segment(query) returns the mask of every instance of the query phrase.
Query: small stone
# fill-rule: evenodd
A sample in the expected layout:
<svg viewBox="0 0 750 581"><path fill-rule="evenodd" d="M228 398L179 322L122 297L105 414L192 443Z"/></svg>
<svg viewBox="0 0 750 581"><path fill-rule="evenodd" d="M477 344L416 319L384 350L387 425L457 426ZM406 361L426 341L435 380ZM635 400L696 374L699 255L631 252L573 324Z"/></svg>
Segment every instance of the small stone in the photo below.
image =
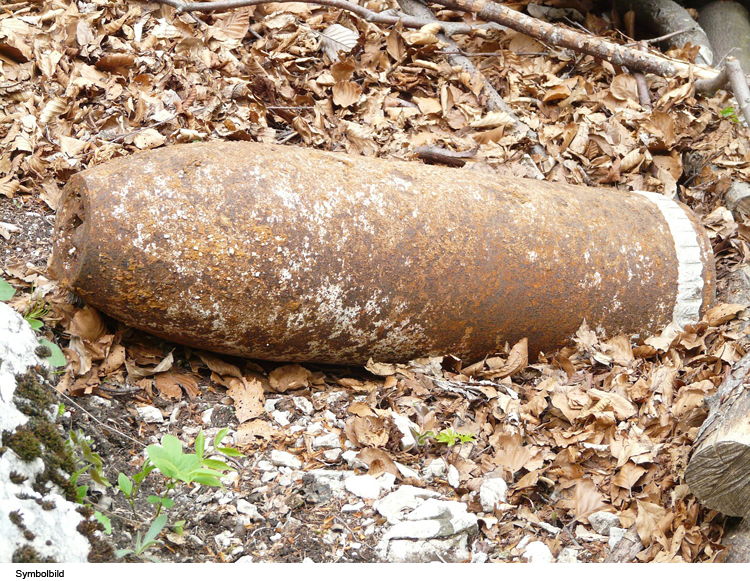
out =
<svg viewBox="0 0 750 581"><path fill-rule="evenodd" d="M432 460L423 470L423 472L425 479L430 480L437 478L443 478L447 473L447 465L445 461L441 458Z"/></svg>
<svg viewBox="0 0 750 581"><path fill-rule="evenodd" d="M364 502L358 502L353 504L346 504L341 507L341 512L357 512L365 508Z"/></svg>
<svg viewBox="0 0 750 581"><path fill-rule="evenodd" d="M253 557L249 555L245 555L236 560L235 563L253 563Z"/></svg>
<svg viewBox="0 0 750 581"><path fill-rule="evenodd" d="M292 398L293 403L296 408L303 413L309 416L314 413L314 409L313 405L310 400L305 397L296 396Z"/></svg>
<svg viewBox="0 0 750 581"><path fill-rule="evenodd" d="M319 449L323 448L330 449L340 449L341 445L338 434L332 433L327 433L320 436L315 437L312 443L313 449Z"/></svg>
<svg viewBox="0 0 750 581"><path fill-rule="evenodd" d="M282 411L274 411L270 413L270 414L273 419L281 426L286 426L290 424L289 417L289 413Z"/></svg>
<svg viewBox="0 0 750 581"><path fill-rule="evenodd" d="M413 510L425 501L425 499L439 497L439 493L430 490L419 488L409 485L402 485L396 490L374 503L373 507L393 525L403 520L403 513L408 510Z"/></svg>
<svg viewBox="0 0 750 581"><path fill-rule="evenodd" d="M282 537L281 533L276 533L269 538L270 541L275 542L281 539Z"/></svg>
<svg viewBox="0 0 750 581"><path fill-rule="evenodd" d="M377 499L380 495L381 489L380 485L375 478L369 475L354 475L356 476L351 476L344 481L344 485L347 491L361 498L372 499Z"/></svg>
<svg viewBox="0 0 750 581"><path fill-rule="evenodd" d="M557 559L557 563L577 563L579 562L577 557L578 553L577 549L570 547L564 547L560 552Z"/></svg>
<svg viewBox="0 0 750 581"><path fill-rule="evenodd" d="M326 461L331 463L336 462L340 459L342 454L340 449L332 449L323 451L323 456Z"/></svg>
<svg viewBox="0 0 750 581"><path fill-rule="evenodd" d="M260 522L265 520L255 505L249 502L244 499L239 499L237 502L237 509L239 513L248 516L254 522Z"/></svg>
<svg viewBox="0 0 750 581"><path fill-rule="evenodd" d="M453 465L449 465L448 470L447 479L450 486L454 488L458 487L460 483L460 475L457 469Z"/></svg>
<svg viewBox="0 0 750 581"><path fill-rule="evenodd" d="M275 466L282 466L298 470L302 467L302 463L299 458L288 452L276 450L272 450L270 455L271 461Z"/></svg>
<svg viewBox="0 0 750 581"><path fill-rule="evenodd" d="M398 462L394 462L400 474L405 478L410 478L419 479L419 473L407 466Z"/></svg>
<svg viewBox="0 0 750 581"><path fill-rule="evenodd" d="M627 529L618 527L611 527L609 531L609 546L610 550L614 549L615 545L619 542L626 533Z"/></svg>
<svg viewBox="0 0 750 581"><path fill-rule="evenodd" d="M91 405L97 407L112 407L112 402L106 399L93 395L89 397L88 402Z"/></svg>
<svg viewBox="0 0 750 581"><path fill-rule="evenodd" d="M419 432L419 426L404 416L396 413L391 413L391 416L396 426L402 435L399 446L401 450L409 450L415 447L417 443L412 430Z"/></svg>
<svg viewBox="0 0 750 581"><path fill-rule="evenodd" d="M598 511L588 516L589 522L594 530L598 533L605 536L609 535L612 527L619 527L621 523L619 518L617 515L604 511Z"/></svg>
<svg viewBox="0 0 750 581"><path fill-rule="evenodd" d="M539 541L535 541L528 544L522 556L530 563L552 563L554 559L552 553L545 543Z"/></svg>
<svg viewBox="0 0 750 581"><path fill-rule="evenodd" d="M274 465L266 460L261 460L257 462L256 466L258 470L265 471L274 470Z"/></svg>
<svg viewBox="0 0 750 581"><path fill-rule="evenodd" d="M480 487L480 500L482 507L485 512L491 513L497 508L499 504L504 504L507 500L507 496L508 486L502 478L491 478L484 481Z"/></svg>
<svg viewBox="0 0 750 581"><path fill-rule="evenodd" d="M276 399L266 399L264 405L264 410L266 413L271 414L275 409L276 403L280 400Z"/></svg>
<svg viewBox="0 0 750 581"><path fill-rule="evenodd" d="M163 415L160 409L152 406L144 406L136 408L137 413L141 420L147 423L163 423L164 419Z"/></svg>

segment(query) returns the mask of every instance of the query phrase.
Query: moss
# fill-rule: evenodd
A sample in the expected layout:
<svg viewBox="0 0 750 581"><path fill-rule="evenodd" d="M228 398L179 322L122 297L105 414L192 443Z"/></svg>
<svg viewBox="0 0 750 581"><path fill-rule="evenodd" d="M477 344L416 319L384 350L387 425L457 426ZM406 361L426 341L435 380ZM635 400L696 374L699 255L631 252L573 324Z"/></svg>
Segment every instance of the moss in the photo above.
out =
<svg viewBox="0 0 750 581"><path fill-rule="evenodd" d="M15 433L2 432L2 446L12 449L23 461L30 462L39 457L43 460L46 470L35 479L32 489L41 494L47 493L51 483L61 488L65 497L72 502L76 501L75 488L65 473L70 474L75 471L75 461L57 426L48 419L47 410L57 402L57 393L43 381L45 372L43 368L32 368L25 374L16 377L17 387L14 397L14 402L21 412L30 417L26 424L18 428Z"/></svg>
<svg viewBox="0 0 750 581"><path fill-rule="evenodd" d="M9 520L15 525L22 530L24 530L25 526L23 523L23 516L19 510L9 513Z"/></svg>
<svg viewBox="0 0 750 581"><path fill-rule="evenodd" d="M43 510L48 511L55 509L56 507L55 503L51 501L46 500L42 501L43 500L38 500L37 502L41 507Z"/></svg>
<svg viewBox="0 0 750 581"><path fill-rule="evenodd" d="M18 428L15 433L3 432L3 445L8 447L14 451L22 461L29 463L41 456L42 452L41 444L35 436L29 426L25 425Z"/></svg>
<svg viewBox="0 0 750 581"><path fill-rule="evenodd" d="M23 533L24 538L28 541L32 541L37 537L31 531L27 530Z"/></svg>
<svg viewBox="0 0 750 581"><path fill-rule="evenodd" d="M88 562L93 563L111 562L114 558L114 551L110 544L99 537L95 531L104 531L103 525L92 518L94 513L93 509L88 506L81 506L76 511L84 517L77 527L77 531L87 538L91 546L88 556Z"/></svg>
<svg viewBox="0 0 750 581"><path fill-rule="evenodd" d="M40 344L35 350L35 354L40 358L44 359L49 357L53 354L51 350L48 346Z"/></svg>
<svg viewBox="0 0 750 581"><path fill-rule="evenodd" d="M34 548L29 545L22 546L14 552L12 556L12 563L54 563L55 561L48 557L41 556Z"/></svg>
<svg viewBox="0 0 750 581"><path fill-rule="evenodd" d="M17 485L21 485L22 483L26 481L27 477L22 474L19 473L14 471L11 471L9 478L12 483Z"/></svg>

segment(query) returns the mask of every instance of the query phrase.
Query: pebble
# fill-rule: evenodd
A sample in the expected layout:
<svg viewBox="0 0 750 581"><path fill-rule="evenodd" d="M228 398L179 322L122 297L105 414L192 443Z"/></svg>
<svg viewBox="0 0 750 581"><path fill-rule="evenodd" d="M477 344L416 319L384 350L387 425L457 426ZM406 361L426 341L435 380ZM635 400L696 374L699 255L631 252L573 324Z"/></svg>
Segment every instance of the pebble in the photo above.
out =
<svg viewBox="0 0 750 581"><path fill-rule="evenodd" d="M356 475L345 478L344 485L347 491L361 498L372 499L376 499L380 496L381 486L375 478L369 475Z"/></svg>
<svg viewBox="0 0 750 581"><path fill-rule="evenodd" d="M327 433L320 436L314 437L312 445L314 449L319 449L323 448L330 449L340 449L341 447L340 441L338 435L334 433Z"/></svg>
<svg viewBox="0 0 750 581"><path fill-rule="evenodd" d="M540 541L535 541L529 543L526 547L522 557L531 563L552 563L554 559L550 550L546 544Z"/></svg>
<svg viewBox="0 0 750 581"><path fill-rule="evenodd" d="M270 413L270 414L273 419L282 427L286 426L290 424L289 417L289 413L282 411L274 411Z"/></svg>
<svg viewBox="0 0 750 581"><path fill-rule="evenodd" d="M257 507L253 504L244 499L239 499L237 502L237 509L239 513L248 516L254 522L260 522L266 519L262 516Z"/></svg>
<svg viewBox="0 0 750 581"><path fill-rule="evenodd" d="M356 503L343 505L340 510L343 512L356 512L364 509L365 505L363 502L358 502Z"/></svg>
<svg viewBox="0 0 750 581"><path fill-rule="evenodd" d="M282 466L294 469L299 469L303 466L301 460L292 454L288 452L276 450L272 450L270 455L271 461L275 466Z"/></svg>
<svg viewBox="0 0 750 581"><path fill-rule="evenodd" d="M163 423L164 419L163 415L160 409L152 406L144 406L136 408L137 413L141 420L147 423Z"/></svg>
<svg viewBox="0 0 750 581"><path fill-rule="evenodd" d="M305 397L298 396L292 398L293 403L296 408L300 411L310 417L314 412L314 408L310 400Z"/></svg>
<svg viewBox="0 0 750 581"><path fill-rule="evenodd" d="M340 449L331 449L329 450L324 450L323 455L324 459L328 462L336 462L340 459L342 454Z"/></svg>
<svg viewBox="0 0 750 581"><path fill-rule="evenodd" d="M612 527L620 527L620 520L618 516L609 512L603 511L599 511L594 513L593 513L587 517L593 529L598 533L602 535L608 536Z"/></svg>
<svg viewBox="0 0 750 581"><path fill-rule="evenodd" d="M505 481L501 478L490 478L481 483L479 494L482 507L484 511L490 513L494 511L499 504L504 504L507 500L507 495L508 487Z"/></svg>
<svg viewBox="0 0 750 581"><path fill-rule="evenodd" d="M557 563L579 563L577 556L579 550L571 547L564 547L560 552L557 559Z"/></svg>
<svg viewBox="0 0 750 581"><path fill-rule="evenodd" d="M615 545L619 542L626 533L627 529L618 527L611 527L609 531L609 548L614 550Z"/></svg>
<svg viewBox="0 0 750 581"><path fill-rule="evenodd" d="M448 470L447 479L450 486L454 488L458 487L460 483L460 478L459 471L453 465L449 465Z"/></svg>
<svg viewBox="0 0 750 581"><path fill-rule="evenodd" d="M431 461L423 470L423 472L425 479L430 480L437 478L441 478L445 476L447 472L447 466L446 462L442 458L438 458Z"/></svg>

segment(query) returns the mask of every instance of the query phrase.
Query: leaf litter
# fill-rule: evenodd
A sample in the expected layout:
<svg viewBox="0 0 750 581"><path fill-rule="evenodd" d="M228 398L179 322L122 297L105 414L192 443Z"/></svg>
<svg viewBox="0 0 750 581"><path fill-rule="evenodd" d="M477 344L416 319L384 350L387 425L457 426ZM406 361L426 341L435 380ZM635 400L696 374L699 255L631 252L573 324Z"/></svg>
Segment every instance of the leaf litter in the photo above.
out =
<svg viewBox="0 0 750 581"><path fill-rule="evenodd" d="M132 152L177 143L226 139L278 143L417 161L417 147L436 146L452 151L475 151L463 171L593 185L675 194L699 214L716 251L720 298L730 275L747 261L748 225L721 205L730 181L750 179L748 129L721 114L730 104L726 93L699 99L689 79L647 76L654 110L639 106L635 78L619 68L542 44L511 30L455 38L463 52L482 54L481 71L531 129L548 155L528 152L526 136L514 133L511 117L487 110L480 83L449 64L433 26L414 31L371 24L336 9L304 4L268 4L221 13L186 15L156 4L48 1L14 5L0 15L0 217L4 227L3 278L22 291L10 303L22 313L37 299L47 301L44 337L61 342L68 362L57 389L143 443L175 428L188 445L200 426L217 420L233 428L234 443L259 460L275 449L293 452L306 470L356 468L375 476L390 473L398 483L432 487L481 515L479 540L488 541L490 561L520 560L519 543L529 535L546 543L555 555L567 546L578 545L580 561L602 561L608 553L606 539L593 533L587 517L602 510L616 514L623 529L635 525L643 547L637 561L721 561L725 517L700 506L682 479L691 445L706 414L706 403L730 367L746 353L747 304L730 301L711 308L700 323L634 342L628 337L600 337L585 321L569 346L530 361L524 340L478 362L460 361L448 355L399 364L370 361L365 370L236 360L168 344L107 318L73 300L46 277L45 263L50 244L50 224L65 182L77 171ZM251 469L232 484L236 494L257 500L269 522L304 514L297 530L319 530L326 540L317 560L371 560L377 521L369 500L343 527L335 527L340 508L294 501L297 484L262 479ZM278 523L242 548L260 560L299 560L287 531ZM483 513L477 490L487 476L502 476L509 486L508 500L491 514ZM410 428L420 433L449 429L475 435L474 441L451 447L410 444ZM199 543L189 556L173 543L164 558L235 560L238 546ZM120 447L120 459L133 471L139 450L107 429L96 440L104 448ZM147 404L163 408L169 426L140 422L134 407ZM455 468L458 480L424 477L426 466L441 460ZM335 441L356 453L355 461L336 456ZM326 448L315 443L317 432L334 436ZM607 23L590 13L605 35L614 34ZM77 424L95 426L78 412ZM112 419L107 405L123 412Z"/></svg>

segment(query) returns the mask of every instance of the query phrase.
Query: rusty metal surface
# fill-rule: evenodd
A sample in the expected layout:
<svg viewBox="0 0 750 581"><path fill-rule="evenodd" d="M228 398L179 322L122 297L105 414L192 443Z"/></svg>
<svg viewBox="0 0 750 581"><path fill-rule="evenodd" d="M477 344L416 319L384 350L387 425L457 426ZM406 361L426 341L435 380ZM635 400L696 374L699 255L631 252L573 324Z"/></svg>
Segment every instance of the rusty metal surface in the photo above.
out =
<svg viewBox="0 0 750 581"><path fill-rule="evenodd" d="M450 353L471 362L527 336L531 352L560 348L584 320L609 334L656 331L671 320L678 279L675 246L662 214L643 196L604 189L575 187L536 181L493 178L468 171L251 143L209 143L164 148L107 163L74 176L66 187L64 206L58 215L51 271L62 284L99 309L124 322L170 340L213 351L262 359L358 364L368 361L401 361L418 356ZM706 241L706 298L713 292L710 250Z"/></svg>

